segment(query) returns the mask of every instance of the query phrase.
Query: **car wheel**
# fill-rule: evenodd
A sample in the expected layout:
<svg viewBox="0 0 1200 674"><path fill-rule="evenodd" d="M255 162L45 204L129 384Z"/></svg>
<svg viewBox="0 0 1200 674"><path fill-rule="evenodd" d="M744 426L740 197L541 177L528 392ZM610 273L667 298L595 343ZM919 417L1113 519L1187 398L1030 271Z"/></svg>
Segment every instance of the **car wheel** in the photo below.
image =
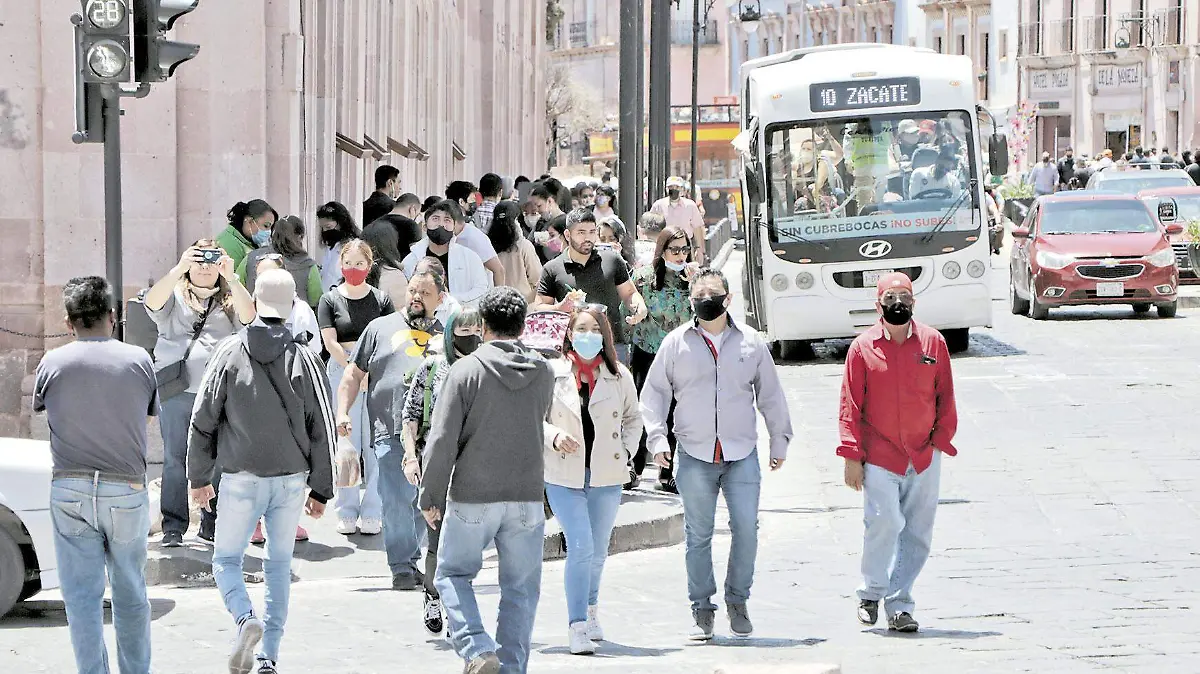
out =
<svg viewBox="0 0 1200 674"><path fill-rule="evenodd" d="M1025 315L1029 310L1029 301L1019 297L1015 282L1010 273L1009 296L1010 308L1013 315Z"/></svg>
<svg viewBox="0 0 1200 674"><path fill-rule="evenodd" d="M1049 308L1045 305L1038 301L1032 279L1031 278L1029 289L1029 309L1028 314L1031 319L1036 320L1046 320L1049 316Z"/></svg>
<svg viewBox="0 0 1200 674"><path fill-rule="evenodd" d="M1177 316L1178 300L1171 302L1157 305L1157 311L1159 318L1173 318Z"/></svg>
<svg viewBox="0 0 1200 674"><path fill-rule="evenodd" d="M0 616L5 615L17 601L24 586L25 572L25 567L20 547L6 531L0 528Z"/></svg>
<svg viewBox="0 0 1200 674"><path fill-rule="evenodd" d="M1144 314L1150 311L1152 305L1148 303L1138 303L1132 305L1133 312L1136 314Z"/></svg>
<svg viewBox="0 0 1200 674"><path fill-rule="evenodd" d="M969 347L969 328L961 328L957 329L949 329L941 331L946 341L948 350L951 354L960 353L967 351Z"/></svg>

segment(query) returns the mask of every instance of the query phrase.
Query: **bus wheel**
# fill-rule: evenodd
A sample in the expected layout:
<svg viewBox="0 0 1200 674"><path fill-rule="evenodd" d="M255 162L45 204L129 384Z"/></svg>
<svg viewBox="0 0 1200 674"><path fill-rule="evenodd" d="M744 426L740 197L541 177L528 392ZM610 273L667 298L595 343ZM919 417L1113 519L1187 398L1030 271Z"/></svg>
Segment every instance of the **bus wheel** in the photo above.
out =
<svg viewBox="0 0 1200 674"><path fill-rule="evenodd" d="M769 343L769 348L772 358L776 361L782 360L782 340L776 340Z"/></svg>
<svg viewBox="0 0 1200 674"><path fill-rule="evenodd" d="M943 331L943 335L946 341L949 353L959 353L967 351L969 347L969 328L960 328L958 329L950 329Z"/></svg>
<svg viewBox="0 0 1200 674"><path fill-rule="evenodd" d="M794 361L811 361L816 359L816 355L811 341L801 340L788 340L783 345L781 350L785 360Z"/></svg>

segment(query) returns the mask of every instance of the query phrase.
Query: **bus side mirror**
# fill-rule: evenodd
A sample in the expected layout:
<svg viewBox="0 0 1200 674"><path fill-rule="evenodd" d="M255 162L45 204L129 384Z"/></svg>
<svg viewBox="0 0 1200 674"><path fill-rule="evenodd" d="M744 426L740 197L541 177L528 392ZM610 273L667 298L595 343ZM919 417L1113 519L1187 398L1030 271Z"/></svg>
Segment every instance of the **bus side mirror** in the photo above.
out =
<svg viewBox="0 0 1200 674"><path fill-rule="evenodd" d="M761 178L757 172L750 167L745 167L745 180L747 195L753 204L761 203L764 199L765 193L765 189L761 182Z"/></svg>
<svg viewBox="0 0 1200 674"><path fill-rule="evenodd" d="M1007 175L1009 164L1008 153L1008 144L1007 139L1004 134L997 133L990 136L989 143L989 170L992 175L997 176Z"/></svg>

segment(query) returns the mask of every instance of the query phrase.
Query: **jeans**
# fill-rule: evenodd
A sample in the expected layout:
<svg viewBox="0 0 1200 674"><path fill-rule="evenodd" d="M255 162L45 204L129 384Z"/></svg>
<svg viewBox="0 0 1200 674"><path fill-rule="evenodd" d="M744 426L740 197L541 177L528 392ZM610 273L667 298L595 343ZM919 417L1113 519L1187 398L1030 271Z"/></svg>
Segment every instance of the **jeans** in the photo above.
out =
<svg viewBox="0 0 1200 674"><path fill-rule="evenodd" d="M686 551L685 555L689 597L693 609L716 609L711 599L717 591L713 568L712 547L718 492L723 492L729 515L729 525L732 538L726 573L724 599L726 603L745 604L750 596L757 550L758 510L761 480L761 471L756 450L744 459L713 464L693 457L681 449L676 453L677 469L676 483L684 505Z"/></svg>
<svg viewBox="0 0 1200 674"><path fill-rule="evenodd" d="M372 428L366 408L366 398L365 393L360 392L350 409L352 425L351 441L363 460L363 485L336 489L334 505L338 518L344 520L371 519L382 519L382 505L378 491L378 468L375 452L362 451L372 445ZM336 397L345 368L332 358L328 361L327 368L333 392Z"/></svg>
<svg viewBox="0 0 1200 674"><path fill-rule="evenodd" d="M621 500L621 486L590 487L590 470L585 470L584 488L578 489L547 483L545 489L552 511L561 524L567 543L567 556L564 572L569 624L587 620L587 608L597 604L601 577L608 553L611 534Z"/></svg>
<svg viewBox="0 0 1200 674"><path fill-rule="evenodd" d="M253 614L253 606L248 595L243 575L243 557L259 518L265 518L266 555L263 564L265 583L265 632L257 656L278 662L279 647L287 617L291 579L291 565L295 542L295 533L308 492L306 472L275 477L260 477L244 472L223 475L223 495L218 505L219 510L212 562L213 573L227 609L237 624Z"/></svg>
<svg viewBox="0 0 1200 674"><path fill-rule="evenodd" d="M916 606L910 592L929 555L939 492L941 452L934 450L932 464L919 475L910 464L905 474L901 476L869 463L864 467L864 544L861 568L863 584L856 593L861 600L885 601L886 615L890 618L900 612L912 613Z"/></svg>
<svg viewBox="0 0 1200 674"><path fill-rule="evenodd" d="M150 525L149 498L145 485L69 478L52 480L50 512L54 530L55 552L72 645L79 674L107 674L110 670L103 632L103 603L106 568L112 589L111 605L116 636L118 668L121 674L149 674L151 659L151 608L147 597L144 571L147 555L147 537Z"/></svg>
<svg viewBox="0 0 1200 674"><path fill-rule="evenodd" d="M496 652L501 663L501 672L508 674L524 674L527 669L533 625L540 593L545 517L542 502L459 503L449 501L442 519L443 536L439 550L435 584L445 607L454 648L461 657L468 661L486 652ZM484 549L494 541L499 561L500 600L495 641L485 632L472 583L482 567Z"/></svg>
<svg viewBox="0 0 1200 674"><path fill-rule="evenodd" d="M401 439L395 436L384 440L376 440L375 452L379 474L378 483L378 493L381 498L384 527L383 533L388 565L393 576L400 574L415 575L420 559L421 536L427 526L425 519L417 506L418 488L408 482L403 472L404 453Z"/></svg>
<svg viewBox="0 0 1200 674"><path fill-rule="evenodd" d="M164 447L164 459L161 489L162 532L184 535L189 527L189 497L186 471L188 438L192 411L196 394L184 392L161 402L159 421ZM209 527L213 526L215 517L210 511L201 510L202 522ZM213 490L218 488L220 470L214 471Z"/></svg>

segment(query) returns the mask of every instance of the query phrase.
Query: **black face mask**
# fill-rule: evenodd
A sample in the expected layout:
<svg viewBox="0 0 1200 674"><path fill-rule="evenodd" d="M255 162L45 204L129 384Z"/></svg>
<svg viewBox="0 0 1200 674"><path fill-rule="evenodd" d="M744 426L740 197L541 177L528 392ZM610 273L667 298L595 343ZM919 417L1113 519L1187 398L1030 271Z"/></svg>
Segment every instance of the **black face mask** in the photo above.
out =
<svg viewBox="0 0 1200 674"><path fill-rule="evenodd" d="M454 235L452 231L441 227L437 227L435 228L426 230L427 237L429 238L430 242L436 245L446 245L451 241Z"/></svg>
<svg viewBox="0 0 1200 674"><path fill-rule="evenodd" d="M883 317L886 322L895 326L901 326L909 323L912 317L912 308L908 305L900 301L896 301L883 307Z"/></svg>
<svg viewBox="0 0 1200 674"><path fill-rule="evenodd" d="M482 343L482 337L478 335L453 335L452 343L455 350L464 355L469 355L475 351Z"/></svg>
<svg viewBox="0 0 1200 674"><path fill-rule="evenodd" d="M322 241L327 248L332 248L342 241L348 237L341 229L323 230L321 236Z"/></svg>
<svg viewBox="0 0 1200 674"><path fill-rule="evenodd" d="M677 189L669 189L668 194L669 198L673 200L678 198L681 192Z"/></svg>
<svg viewBox="0 0 1200 674"><path fill-rule="evenodd" d="M727 295L722 294L704 298L693 298L692 301L693 310L700 319L706 321L710 321L715 320L723 315L726 311L724 304Z"/></svg>

